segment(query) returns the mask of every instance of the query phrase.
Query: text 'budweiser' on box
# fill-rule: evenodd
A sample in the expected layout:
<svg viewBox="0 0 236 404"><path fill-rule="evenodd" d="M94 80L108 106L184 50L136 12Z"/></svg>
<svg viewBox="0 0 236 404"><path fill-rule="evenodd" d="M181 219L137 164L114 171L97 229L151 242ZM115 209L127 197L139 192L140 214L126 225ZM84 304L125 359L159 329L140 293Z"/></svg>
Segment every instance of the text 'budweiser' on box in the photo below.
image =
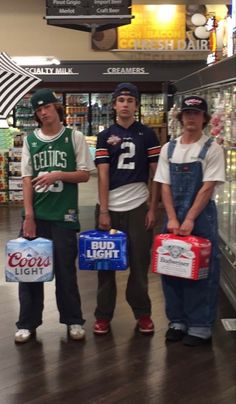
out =
<svg viewBox="0 0 236 404"><path fill-rule="evenodd" d="M6 245L5 262L5 277L7 282L42 282L51 281L53 278L53 245L52 241L44 238L37 238L33 240L28 240L21 237L16 239L8 241Z"/></svg>
<svg viewBox="0 0 236 404"><path fill-rule="evenodd" d="M208 277L209 267L211 252L211 242L207 239L191 235L183 237L172 234L160 234L155 237L152 250L152 272L167 275L183 278L195 280L203 279Z"/></svg>

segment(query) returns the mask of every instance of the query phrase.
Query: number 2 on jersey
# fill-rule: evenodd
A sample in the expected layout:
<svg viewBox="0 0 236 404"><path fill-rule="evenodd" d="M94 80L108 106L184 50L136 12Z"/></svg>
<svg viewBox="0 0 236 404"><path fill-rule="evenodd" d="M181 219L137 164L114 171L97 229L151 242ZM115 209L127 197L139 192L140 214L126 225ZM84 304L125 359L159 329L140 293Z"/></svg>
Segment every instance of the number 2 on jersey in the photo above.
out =
<svg viewBox="0 0 236 404"><path fill-rule="evenodd" d="M135 154L135 144L130 142L123 142L121 145L121 149L126 149L126 151L122 153L119 157L117 168L120 169L135 169L135 162L133 161L128 162L124 161L127 159L131 159Z"/></svg>

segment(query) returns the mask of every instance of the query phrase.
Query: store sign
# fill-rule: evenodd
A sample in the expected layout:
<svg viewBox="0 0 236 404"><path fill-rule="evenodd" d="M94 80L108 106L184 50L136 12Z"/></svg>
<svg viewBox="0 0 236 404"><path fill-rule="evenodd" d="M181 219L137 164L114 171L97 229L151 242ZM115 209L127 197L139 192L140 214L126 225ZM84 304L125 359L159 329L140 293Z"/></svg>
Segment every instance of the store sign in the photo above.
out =
<svg viewBox="0 0 236 404"><path fill-rule="evenodd" d="M129 0L74 0L46 0L46 12L48 16L65 16L72 15L76 16L83 15L117 15L130 14L130 10L128 7L131 5Z"/></svg>
<svg viewBox="0 0 236 404"><path fill-rule="evenodd" d="M59 16L78 15L87 15L88 13L88 4L87 0L47 0L46 3L46 14L49 16Z"/></svg>
<svg viewBox="0 0 236 404"><path fill-rule="evenodd" d="M137 50L174 50L178 49L178 41L184 41L185 39L186 10L184 5L177 6L175 5L157 5L153 6L143 5L133 5L132 10L135 17L131 24L118 28L118 50L125 50L130 49Z"/></svg>
<svg viewBox="0 0 236 404"><path fill-rule="evenodd" d="M207 40L194 40L196 41L188 40L190 41L184 40L135 40L131 40L130 43L134 50L139 51L137 50L148 51L208 51L209 48Z"/></svg>
<svg viewBox="0 0 236 404"><path fill-rule="evenodd" d="M218 20L220 15L224 14L227 9L225 5L216 5L194 4L178 5L165 4L161 5L132 5L132 13L135 17L130 24L111 30L92 34L92 47L94 50L133 51L138 52L147 51L162 52L166 51L193 52L209 52L210 48L210 40L211 35L209 29L207 16L215 13Z"/></svg>
<svg viewBox="0 0 236 404"><path fill-rule="evenodd" d="M175 80L183 76L191 73L203 67L203 63L200 61L189 61L180 62L173 67L172 65L165 61L161 62L157 64L140 62L135 61L131 62L122 62L116 61L104 62L100 61L96 64L94 61L86 62L81 62L72 61L68 62L63 62L58 66L53 65L45 66L26 66L25 68L29 73L34 74L42 79L45 83L48 82L68 82L72 83L85 82L91 82L91 76L94 82L106 83L107 82L116 82L121 80L125 81L150 82L156 81Z"/></svg>
<svg viewBox="0 0 236 404"><path fill-rule="evenodd" d="M111 15L116 16L123 15L127 15L131 14L131 8L129 8L131 4L131 0L95 0L90 2L89 10L91 15Z"/></svg>
<svg viewBox="0 0 236 404"><path fill-rule="evenodd" d="M131 0L46 0L46 19L48 24L74 29L80 29L87 31L95 30L101 26L104 26L103 30L108 26L112 26L116 27L125 24L129 24L131 19Z"/></svg>
<svg viewBox="0 0 236 404"><path fill-rule="evenodd" d="M109 67L101 74L106 75L111 75L109 76L116 75L148 75L151 74L147 71L146 71L145 67L131 67L133 66L127 67L120 67L114 66L116 67Z"/></svg>
<svg viewBox="0 0 236 404"><path fill-rule="evenodd" d="M73 71L73 68L68 68L50 67L26 67L25 70L26 70L33 74L38 75L79 75L79 73Z"/></svg>

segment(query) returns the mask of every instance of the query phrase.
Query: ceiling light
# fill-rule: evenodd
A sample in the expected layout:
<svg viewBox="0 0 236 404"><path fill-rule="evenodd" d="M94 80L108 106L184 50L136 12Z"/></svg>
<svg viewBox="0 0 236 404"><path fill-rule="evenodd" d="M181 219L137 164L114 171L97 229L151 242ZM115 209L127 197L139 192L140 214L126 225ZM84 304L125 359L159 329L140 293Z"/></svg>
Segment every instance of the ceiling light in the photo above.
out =
<svg viewBox="0 0 236 404"><path fill-rule="evenodd" d="M52 56L16 56L11 58L19 65L24 66L31 66L50 65L59 65L60 63L60 61L56 58Z"/></svg>

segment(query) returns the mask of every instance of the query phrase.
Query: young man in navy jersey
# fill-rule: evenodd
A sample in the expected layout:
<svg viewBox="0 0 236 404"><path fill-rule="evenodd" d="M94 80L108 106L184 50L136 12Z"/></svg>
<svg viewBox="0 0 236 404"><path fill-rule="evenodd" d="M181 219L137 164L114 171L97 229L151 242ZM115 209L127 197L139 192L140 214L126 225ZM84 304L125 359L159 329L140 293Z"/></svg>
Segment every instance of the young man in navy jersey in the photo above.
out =
<svg viewBox="0 0 236 404"><path fill-rule="evenodd" d="M116 123L98 134L95 160L98 170L98 180L99 202L96 211L97 226L101 229L108 230L112 228L126 232L128 239L129 266L130 270L126 291L126 298L133 312L139 331L143 333L154 333L154 326L151 317L151 303L148 293L148 270L150 262L150 250L152 239L152 230L155 223L155 216L160 193L158 183L152 183L151 197L149 199L148 181L155 172L160 151L160 146L155 132L151 129L135 120L135 116L139 103L139 95L137 87L130 83L121 83L116 88L113 94L112 102L116 115ZM110 323L113 317L116 301L116 286L115 271L98 271L98 281L97 304L95 312L96 321L94 327L94 334L107 334L110 329Z"/></svg>

